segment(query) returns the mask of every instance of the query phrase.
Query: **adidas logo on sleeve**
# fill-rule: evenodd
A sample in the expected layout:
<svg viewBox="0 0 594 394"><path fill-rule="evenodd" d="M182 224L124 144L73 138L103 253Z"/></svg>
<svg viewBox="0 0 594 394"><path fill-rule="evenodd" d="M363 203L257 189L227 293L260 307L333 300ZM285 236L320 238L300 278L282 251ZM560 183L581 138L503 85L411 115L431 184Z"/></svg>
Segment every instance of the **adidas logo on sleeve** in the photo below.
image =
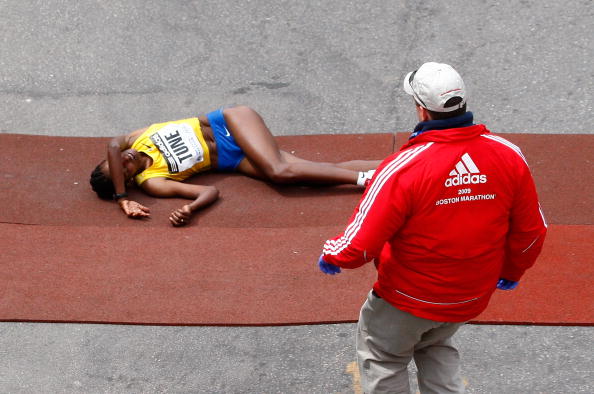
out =
<svg viewBox="0 0 594 394"><path fill-rule="evenodd" d="M487 176L483 174L480 174L480 171L473 161L468 153L461 156L461 160L456 164L454 169L449 173L449 177L445 182L445 186L448 187L472 184L483 184L487 182Z"/></svg>

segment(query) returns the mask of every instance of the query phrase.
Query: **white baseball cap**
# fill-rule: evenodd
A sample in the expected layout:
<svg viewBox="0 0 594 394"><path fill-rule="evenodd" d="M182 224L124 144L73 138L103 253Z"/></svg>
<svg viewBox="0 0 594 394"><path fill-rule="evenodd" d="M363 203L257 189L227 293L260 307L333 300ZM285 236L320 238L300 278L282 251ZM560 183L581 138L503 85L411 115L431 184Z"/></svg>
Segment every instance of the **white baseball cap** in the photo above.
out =
<svg viewBox="0 0 594 394"><path fill-rule="evenodd" d="M466 102L466 91L464 83L460 75L450 65L441 63L431 62L427 62L416 70L408 73L404 79L403 84L406 93L413 96L416 102L423 107L435 112L450 112L462 107ZM460 97L463 101L453 106L449 107L445 107L446 102L453 97Z"/></svg>

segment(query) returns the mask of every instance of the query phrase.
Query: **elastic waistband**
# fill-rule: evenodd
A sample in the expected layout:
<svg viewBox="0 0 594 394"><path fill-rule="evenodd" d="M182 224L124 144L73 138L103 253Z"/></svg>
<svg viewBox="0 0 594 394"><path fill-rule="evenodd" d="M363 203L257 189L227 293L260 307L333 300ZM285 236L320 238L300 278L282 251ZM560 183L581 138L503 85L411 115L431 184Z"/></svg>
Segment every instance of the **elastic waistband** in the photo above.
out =
<svg viewBox="0 0 594 394"><path fill-rule="evenodd" d="M476 301L477 300L481 298L480 296L471 299L459 301L457 302L450 302L446 303L442 302L433 302L417 298L409 295L398 290L395 290L395 292L401 295L409 298L419 302L435 305L454 305L463 304Z"/></svg>

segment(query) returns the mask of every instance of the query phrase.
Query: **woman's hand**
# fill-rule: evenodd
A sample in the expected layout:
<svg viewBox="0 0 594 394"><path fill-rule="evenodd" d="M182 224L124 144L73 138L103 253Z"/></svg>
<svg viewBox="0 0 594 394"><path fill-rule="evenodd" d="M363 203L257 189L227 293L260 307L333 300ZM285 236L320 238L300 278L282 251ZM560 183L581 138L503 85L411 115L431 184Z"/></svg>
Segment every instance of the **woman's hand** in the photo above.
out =
<svg viewBox="0 0 594 394"><path fill-rule="evenodd" d="M150 216L150 209L135 201L127 200L123 199L118 201L118 204L128 217L133 218L141 218Z"/></svg>
<svg viewBox="0 0 594 394"><path fill-rule="evenodd" d="M192 211L189 204L173 211L170 216L169 219L173 226L177 227L187 225L191 221L192 215Z"/></svg>
<svg viewBox="0 0 594 394"><path fill-rule="evenodd" d="M200 185L185 183L158 177L145 180L141 186L148 194L158 197L180 197L195 200L190 203L185 205L180 208L175 210L170 214L169 219L172 225L177 227L186 225L191 221L193 212L197 212L216 201L219 195L218 190L213 186Z"/></svg>

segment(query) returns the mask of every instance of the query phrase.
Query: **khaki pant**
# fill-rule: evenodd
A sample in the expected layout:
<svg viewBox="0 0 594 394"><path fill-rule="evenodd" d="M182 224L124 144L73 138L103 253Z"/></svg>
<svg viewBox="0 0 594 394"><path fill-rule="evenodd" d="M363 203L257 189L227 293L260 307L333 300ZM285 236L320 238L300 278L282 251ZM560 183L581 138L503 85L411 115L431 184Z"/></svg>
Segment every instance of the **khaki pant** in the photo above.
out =
<svg viewBox="0 0 594 394"><path fill-rule="evenodd" d="M464 393L464 387L460 373L460 363L458 351L451 342L451 338L463 323L444 323L420 318L398 309L370 292L361 310L358 326L357 339L357 358L363 390L367 393L410 393L409 380L407 367L413 357L418 370L418 382L421 393Z"/></svg>

